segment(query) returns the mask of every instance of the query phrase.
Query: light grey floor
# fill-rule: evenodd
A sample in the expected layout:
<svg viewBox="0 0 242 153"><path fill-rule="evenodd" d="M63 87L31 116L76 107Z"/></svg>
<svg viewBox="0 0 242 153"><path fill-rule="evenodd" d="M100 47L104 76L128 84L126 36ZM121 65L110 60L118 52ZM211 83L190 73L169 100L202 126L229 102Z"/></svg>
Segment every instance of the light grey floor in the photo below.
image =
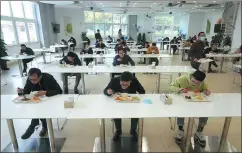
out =
<svg viewBox="0 0 242 153"><path fill-rule="evenodd" d="M92 152L94 140L99 134L98 120L68 120L66 125L63 131L58 131L57 126L56 119L53 119L54 131L56 137L65 137L67 138L63 148L62 147L62 152ZM144 136L147 137L151 152L180 152L179 148L174 142L173 136L176 135L174 131L170 129L170 122L168 118L153 118L144 120ZM207 81L212 92L219 93L241 93L241 87L232 83L234 75L231 71L232 63L228 61L225 70L228 72L219 74L217 73L212 73L207 75ZM10 65L11 71L4 71L4 74L7 80L7 85L3 85L4 81L3 76L1 79L1 94L16 94L16 88L24 86L26 78L13 78L12 74L19 73L17 64ZM101 93L109 81L109 74L99 74L97 75L86 75L86 87L91 93L89 94L96 94ZM241 117L237 117L232 119L231 127L229 132L228 139L240 152L241 150ZM224 118L210 118L208 124L205 129L205 135L220 135L223 126ZM148 93L152 93L155 89L156 75L151 75L137 74L138 78ZM9 136L5 119L1 119L1 151L11 141ZM27 119L14 120L17 137L19 137L24 133L30 122L31 121ZM171 59L162 59L160 65L189 65L189 62L182 62L180 55L176 55ZM169 77L165 75L162 75L161 84L161 88L165 91L168 86ZM111 120L106 120L106 132L108 136L112 136L111 124ZM129 132L130 120L123 120L123 128L124 134ZM52 65L59 60L52 58L55 62L48 64L38 64L39 69L43 69ZM53 74L57 81L62 87L62 82L59 74ZM73 88L74 80L71 80L70 88ZM240 77L235 81L239 84L241 84ZM35 132L32 137L38 137L38 132ZM42 61L42 57L37 58L38 63ZM63 124L64 120L61 119L59 124ZM177 75L178 74L173 74L173 80ZM111 58L106 62L112 62ZM36 66L35 61L32 66ZM206 64L203 68L207 68Z"/></svg>

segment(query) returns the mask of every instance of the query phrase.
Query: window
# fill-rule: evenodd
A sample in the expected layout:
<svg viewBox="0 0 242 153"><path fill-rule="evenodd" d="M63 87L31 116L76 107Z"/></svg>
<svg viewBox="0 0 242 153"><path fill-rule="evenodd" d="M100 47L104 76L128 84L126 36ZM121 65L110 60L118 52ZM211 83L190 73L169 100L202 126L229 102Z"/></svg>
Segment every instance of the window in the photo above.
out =
<svg viewBox="0 0 242 153"><path fill-rule="evenodd" d="M94 38L94 34L98 28L100 31L100 33L103 38L108 37L106 36L117 37L118 35L118 31L121 27L122 31L123 36L124 35L127 35L127 15L125 14L116 14L110 13L104 12L106 13L100 12L84 11L85 19L85 24L87 35L88 37L93 38Z"/></svg>
<svg viewBox="0 0 242 153"><path fill-rule="evenodd" d="M9 21L1 20L1 25L3 38L6 44L16 44L16 40L14 32L13 24L12 21Z"/></svg>
<svg viewBox="0 0 242 153"><path fill-rule="evenodd" d="M36 30L35 23L27 23L29 33L29 37L31 38L29 38L31 42L35 42L39 39L37 39L37 35Z"/></svg>
<svg viewBox="0 0 242 153"><path fill-rule="evenodd" d="M2 37L7 45L15 45L28 42L37 42L38 40L38 36L36 24L35 11L35 5L37 4L27 1L1 1L1 32L3 36Z"/></svg>
<svg viewBox="0 0 242 153"><path fill-rule="evenodd" d="M1 15L4 16L11 16L10 7L9 2L5 1L1 1Z"/></svg>
<svg viewBox="0 0 242 153"><path fill-rule="evenodd" d="M22 2L20 1L11 1L11 5L13 13L14 18L15 17L24 18L24 15L22 6Z"/></svg>
<svg viewBox="0 0 242 153"><path fill-rule="evenodd" d="M19 43L24 43L28 41L27 36L25 23L23 22L16 22L17 31L19 40Z"/></svg>

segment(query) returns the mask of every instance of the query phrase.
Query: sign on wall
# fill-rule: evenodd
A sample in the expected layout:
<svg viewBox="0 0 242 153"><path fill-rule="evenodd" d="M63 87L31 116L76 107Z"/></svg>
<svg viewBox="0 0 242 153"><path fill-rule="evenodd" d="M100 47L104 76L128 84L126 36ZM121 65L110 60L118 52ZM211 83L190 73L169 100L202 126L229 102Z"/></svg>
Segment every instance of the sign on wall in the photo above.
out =
<svg viewBox="0 0 242 153"><path fill-rule="evenodd" d="M64 31L66 36L71 36L73 31L72 24L72 18L70 17L65 16L63 17Z"/></svg>

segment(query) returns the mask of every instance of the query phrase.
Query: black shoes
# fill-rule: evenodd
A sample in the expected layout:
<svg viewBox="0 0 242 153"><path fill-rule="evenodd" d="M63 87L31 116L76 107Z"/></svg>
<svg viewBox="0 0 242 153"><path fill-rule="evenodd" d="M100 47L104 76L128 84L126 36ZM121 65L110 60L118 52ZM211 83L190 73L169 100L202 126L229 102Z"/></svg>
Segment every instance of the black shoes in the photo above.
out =
<svg viewBox="0 0 242 153"><path fill-rule="evenodd" d="M122 133L122 131L118 130L117 129L113 136L113 141L117 141L120 137L120 136Z"/></svg>
<svg viewBox="0 0 242 153"><path fill-rule="evenodd" d="M66 88L64 88L64 94L68 94L68 89Z"/></svg>
<svg viewBox="0 0 242 153"><path fill-rule="evenodd" d="M25 133L20 137L23 139L27 139L34 133L35 129L35 127L31 126L29 126Z"/></svg>
<svg viewBox="0 0 242 153"><path fill-rule="evenodd" d="M131 130L130 133L132 137L132 140L136 142L138 139L138 135L136 131L135 130Z"/></svg>
<svg viewBox="0 0 242 153"><path fill-rule="evenodd" d="M40 137L44 137L45 136L47 132L47 128L43 127L42 128L42 129L39 134Z"/></svg>
<svg viewBox="0 0 242 153"><path fill-rule="evenodd" d="M2 70L9 70L9 68L2 68Z"/></svg>
<svg viewBox="0 0 242 153"><path fill-rule="evenodd" d="M77 88L74 88L74 92L75 94L79 94L79 92Z"/></svg>

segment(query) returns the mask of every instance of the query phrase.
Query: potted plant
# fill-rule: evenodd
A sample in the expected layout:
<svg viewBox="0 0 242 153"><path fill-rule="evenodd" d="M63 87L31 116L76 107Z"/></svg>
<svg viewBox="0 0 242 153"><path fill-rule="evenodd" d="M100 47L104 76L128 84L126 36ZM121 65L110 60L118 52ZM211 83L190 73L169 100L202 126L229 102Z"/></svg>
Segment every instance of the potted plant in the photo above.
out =
<svg viewBox="0 0 242 153"><path fill-rule="evenodd" d="M0 58L5 56L9 56L8 55L6 51L7 51L6 44L3 39L0 39ZM7 65L7 60L0 59L0 63L1 69L6 70L8 70Z"/></svg>

